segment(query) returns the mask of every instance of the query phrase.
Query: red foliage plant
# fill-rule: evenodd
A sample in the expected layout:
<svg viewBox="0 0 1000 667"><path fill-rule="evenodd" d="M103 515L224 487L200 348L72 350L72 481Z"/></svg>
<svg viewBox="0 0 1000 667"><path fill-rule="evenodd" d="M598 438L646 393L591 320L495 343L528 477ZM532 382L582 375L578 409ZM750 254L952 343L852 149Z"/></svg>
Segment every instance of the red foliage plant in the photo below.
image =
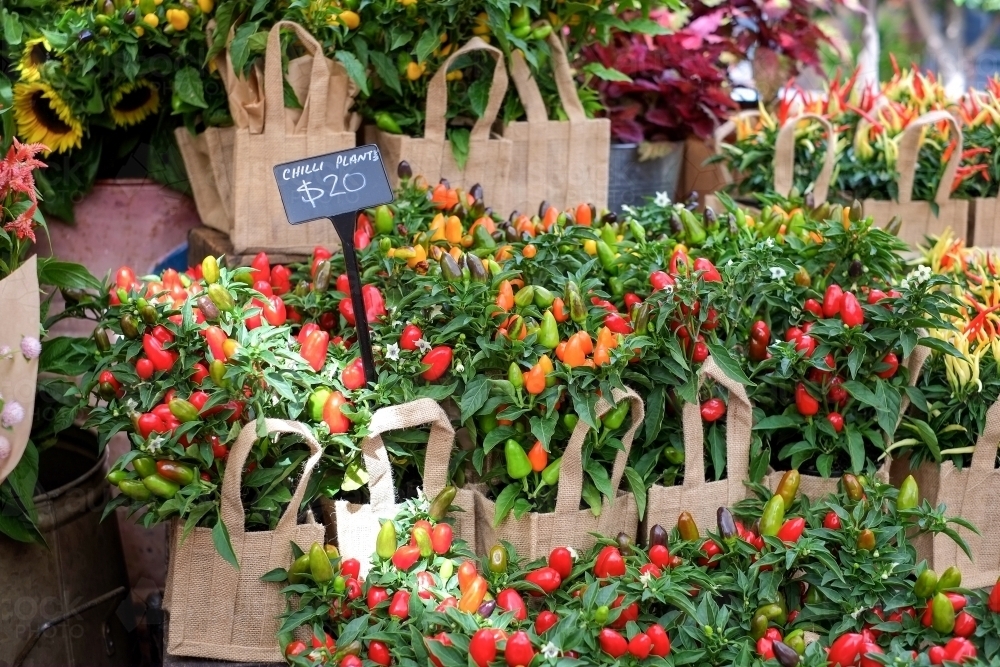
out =
<svg viewBox="0 0 1000 667"><path fill-rule="evenodd" d="M719 24L713 16L691 22L682 31L656 36L614 31L608 44L597 44L586 47L582 54L585 61L622 74L604 71L594 84L610 119L613 140L623 143L647 141L681 141L692 135L703 138L710 137L715 127L736 108L728 92L726 72L721 58L727 49L727 41L712 34Z"/></svg>

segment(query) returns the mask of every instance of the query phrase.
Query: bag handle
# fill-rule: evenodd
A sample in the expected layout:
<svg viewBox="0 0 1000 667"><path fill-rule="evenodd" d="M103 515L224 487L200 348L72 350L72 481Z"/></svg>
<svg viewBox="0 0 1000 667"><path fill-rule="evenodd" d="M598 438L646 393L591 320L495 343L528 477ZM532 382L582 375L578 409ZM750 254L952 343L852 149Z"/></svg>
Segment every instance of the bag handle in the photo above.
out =
<svg viewBox="0 0 1000 667"><path fill-rule="evenodd" d="M451 454L454 444L454 430L446 413L437 402L429 398L421 398L395 407L396 412L392 416L395 425L387 428L376 422L375 417L386 410L379 410L373 417L371 429L383 428L383 432L396 429L411 428L431 423L431 428L425 458L423 475L424 491L429 498L436 496L446 485ZM389 416L381 418L389 421Z"/></svg>
<svg viewBox="0 0 1000 667"><path fill-rule="evenodd" d="M548 37L551 53L552 69L556 83L561 104L570 122L587 121L586 115L575 84L565 50L559 37L553 32ZM511 56L511 77L523 106L529 123L544 123L549 120L546 108L538 86L527 64L524 54L521 50L515 50Z"/></svg>
<svg viewBox="0 0 1000 667"><path fill-rule="evenodd" d="M760 112L756 110L746 110L740 112L715 128L713 135L713 140L715 155L723 155L723 145L730 134L736 131L738 123L756 118L760 116ZM734 180L724 161L718 163L719 174L724 186L732 185Z"/></svg>
<svg viewBox="0 0 1000 667"><path fill-rule="evenodd" d="M950 113L942 110L927 112L915 120L905 129L900 139L897 162L897 170L899 174L898 191L898 203L911 203L916 173L919 152L924 134L923 127L941 122L947 122L953 131L957 146L948 161L935 195L935 201L940 207L950 200L951 188L962 159L963 135L960 125Z"/></svg>
<svg viewBox="0 0 1000 667"><path fill-rule="evenodd" d="M706 378L711 378L730 392L726 415L727 463L727 480L739 484L749 476L749 457L752 423L752 408L743 385L727 376L717 365L711 355L703 364L699 374L698 387L699 391ZM682 424L685 447L685 462L684 487L696 487L705 484L704 445L704 436L699 402L685 403L682 413Z"/></svg>
<svg viewBox="0 0 1000 667"><path fill-rule="evenodd" d="M793 187L795 159L795 132L799 123L806 120L816 121L823 126L827 136L826 151L822 168L813 185L813 196L817 204L827 201L830 186L836 161L836 152L837 138L836 131L828 120L818 114L806 113L790 119L782 126L777 135L775 146L774 165L774 190L785 197L789 196Z"/></svg>
<svg viewBox="0 0 1000 667"><path fill-rule="evenodd" d="M307 131L321 130L327 124L327 99L330 76L322 46L306 29L297 23L283 20L275 23L268 34L265 56L264 90L265 104L265 131L271 131L285 133L284 90L280 33L282 28L288 28L294 31L307 51L313 58L308 94L303 104L303 114L307 116Z"/></svg>
<svg viewBox="0 0 1000 667"><path fill-rule="evenodd" d="M987 476L996 472L995 468L998 445L1000 441L1000 399L987 410L984 430L977 440L970 465L970 476L969 489L974 486L974 481L981 481Z"/></svg>
<svg viewBox="0 0 1000 667"><path fill-rule="evenodd" d="M586 435L591 428L581 419L574 429L563 456L561 464L555 513L567 515L578 512L582 493L584 474L582 462L582 450ZM613 490L617 493L630 452L635 434L644 419L644 405L638 395L629 387L624 391L616 388L611 395L616 404L624 399L631 403L631 425L622 439L623 449L616 454L610 481ZM599 418L615 407L602 397L596 405L596 414ZM616 501L613 496L608 502Z"/></svg>
<svg viewBox="0 0 1000 667"><path fill-rule="evenodd" d="M490 130L498 114L507 90L508 80L503 54L499 49L489 45L478 37L473 37L469 42L451 54L431 79L428 89L424 135L425 139L444 142L446 127L446 113L448 102L446 77L451 66L458 57L469 52L480 50L489 52L496 60L487 106L483 116L476 121L471 133L470 140L485 140L489 138Z"/></svg>
<svg viewBox="0 0 1000 667"><path fill-rule="evenodd" d="M257 438L255 420L244 426L229 453L226 470L223 479L221 498L221 519L231 535L242 535L245 531L245 513L241 497L242 472L251 449ZM296 421L273 419L264 419L265 427L269 435L273 433L288 433L300 435L310 448L311 454L305 463L301 477L294 493L274 532L282 533L289 532L296 526L299 509L303 501L312 472L322 456L323 449L308 426Z"/></svg>
<svg viewBox="0 0 1000 667"><path fill-rule="evenodd" d="M449 461L454 438L454 431L446 414L437 402L429 398L421 398L404 404L380 408L372 417L369 427L370 434L362 441L362 451L369 478L368 484L371 497L371 510L376 517L387 518L395 514L395 492L390 461L381 435L396 430L411 429L427 424L431 425L427 454L430 459L432 449L447 448L447 455ZM425 480L430 473L425 463Z"/></svg>

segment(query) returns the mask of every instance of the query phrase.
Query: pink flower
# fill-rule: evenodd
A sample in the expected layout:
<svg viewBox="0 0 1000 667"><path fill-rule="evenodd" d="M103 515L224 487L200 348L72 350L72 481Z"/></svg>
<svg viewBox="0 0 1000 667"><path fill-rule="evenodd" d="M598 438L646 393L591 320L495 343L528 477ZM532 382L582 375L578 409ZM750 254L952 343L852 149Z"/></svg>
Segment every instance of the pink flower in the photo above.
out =
<svg viewBox="0 0 1000 667"><path fill-rule="evenodd" d="M10 428L22 422L25 417L25 411L22 405L16 401L11 401L6 403L0 415L0 424L7 428Z"/></svg>
<svg viewBox="0 0 1000 667"><path fill-rule="evenodd" d="M12 448L10 441L4 436L0 435L0 461L4 461L9 458L11 454Z"/></svg>
<svg viewBox="0 0 1000 667"><path fill-rule="evenodd" d="M42 347L38 338L29 336L23 337L20 345L22 353L26 359L30 360L38 358L42 351Z"/></svg>

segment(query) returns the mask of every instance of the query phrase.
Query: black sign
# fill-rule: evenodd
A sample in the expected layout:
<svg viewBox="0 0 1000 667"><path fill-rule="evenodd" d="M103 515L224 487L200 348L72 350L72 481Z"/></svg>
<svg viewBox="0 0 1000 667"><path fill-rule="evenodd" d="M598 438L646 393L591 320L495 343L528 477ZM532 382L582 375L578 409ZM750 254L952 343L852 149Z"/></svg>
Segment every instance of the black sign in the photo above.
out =
<svg viewBox="0 0 1000 667"><path fill-rule="evenodd" d="M274 173L288 221L293 225L321 218L332 218L339 215L373 207L393 201L393 195L378 148L373 144L274 166Z"/></svg>

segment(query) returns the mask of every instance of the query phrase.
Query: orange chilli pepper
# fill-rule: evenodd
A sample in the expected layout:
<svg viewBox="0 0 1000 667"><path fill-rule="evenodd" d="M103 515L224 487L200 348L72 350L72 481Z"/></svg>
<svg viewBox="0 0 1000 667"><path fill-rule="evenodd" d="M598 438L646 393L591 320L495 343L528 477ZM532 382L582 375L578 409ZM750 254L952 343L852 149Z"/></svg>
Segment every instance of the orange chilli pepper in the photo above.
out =
<svg viewBox="0 0 1000 667"><path fill-rule="evenodd" d="M544 448L541 441L537 440L533 446L529 451L527 455L533 471L536 472L542 472L548 464L548 453Z"/></svg>
<svg viewBox="0 0 1000 667"><path fill-rule="evenodd" d="M499 262L503 262L511 258L511 246L507 245L504 245L495 252L495 261Z"/></svg>
<svg viewBox="0 0 1000 667"><path fill-rule="evenodd" d="M618 343L618 340L616 336L607 326L601 328L598 334L597 347L605 347L609 349L613 349L617 347Z"/></svg>
<svg viewBox="0 0 1000 667"><path fill-rule="evenodd" d="M544 231L548 232L558 219L559 212L555 206L550 206L546 211L542 220L541 224Z"/></svg>
<svg viewBox="0 0 1000 667"><path fill-rule="evenodd" d="M562 359L565 364L572 368L585 364L587 354L583 348L583 340L575 334L567 342ZM589 336L586 338L589 340Z"/></svg>
<svg viewBox="0 0 1000 667"><path fill-rule="evenodd" d="M522 251L522 255L526 258L530 259L534 258L537 254L537 245L529 244L524 247Z"/></svg>
<svg viewBox="0 0 1000 667"><path fill-rule="evenodd" d="M556 297L553 301L551 310L557 323L563 323L569 320L569 314L566 312L564 300L560 297Z"/></svg>
<svg viewBox="0 0 1000 667"><path fill-rule="evenodd" d="M475 562L471 560L464 560L458 568L458 580L460 591L464 593L478 576L478 571Z"/></svg>
<svg viewBox="0 0 1000 667"><path fill-rule="evenodd" d="M561 341L555 349L556 356L560 361L564 361L565 353L567 345L567 341Z"/></svg>
<svg viewBox="0 0 1000 667"><path fill-rule="evenodd" d="M494 221L489 216L483 216L474 221L469 230L469 235L473 235L477 226L482 225L490 235L496 231L496 227Z"/></svg>
<svg viewBox="0 0 1000 667"><path fill-rule="evenodd" d="M595 366L601 366L610 363L610 355L607 347L599 343L595 349L592 361Z"/></svg>
<svg viewBox="0 0 1000 667"><path fill-rule="evenodd" d="M577 224L588 227L592 225L593 212L589 204L579 204L576 210L576 215L575 219Z"/></svg>
<svg viewBox="0 0 1000 667"><path fill-rule="evenodd" d="M462 594L458 606L459 611L467 613L473 613L477 611L482 603L487 592L488 585L486 580L481 576L477 576Z"/></svg>
<svg viewBox="0 0 1000 667"><path fill-rule="evenodd" d="M537 395L543 392L545 388L545 374L544 370L539 364L535 364L531 369L523 374L524 386L528 393L533 395Z"/></svg>
<svg viewBox="0 0 1000 667"><path fill-rule="evenodd" d="M447 220L444 225L445 238L449 243L456 244L460 243L463 235L462 222L457 216L452 215Z"/></svg>
<svg viewBox="0 0 1000 667"><path fill-rule="evenodd" d="M579 331L571 337L579 340L581 348L585 356L591 354L594 350L594 345L591 336L586 331Z"/></svg>
<svg viewBox="0 0 1000 667"><path fill-rule="evenodd" d="M543 370L546 375L554 371L554 366L550 358L546 355L542 355L539 360L538 364Z"/></svg>
<svg viewBox="0 0 1000 667"><path fill-rule="evenodd" d="M508 279L501 282L499 289L499 293L497 297L496 304L502 311L507 312L513 308L514 304L514 297L512 285Z"/></svg>

